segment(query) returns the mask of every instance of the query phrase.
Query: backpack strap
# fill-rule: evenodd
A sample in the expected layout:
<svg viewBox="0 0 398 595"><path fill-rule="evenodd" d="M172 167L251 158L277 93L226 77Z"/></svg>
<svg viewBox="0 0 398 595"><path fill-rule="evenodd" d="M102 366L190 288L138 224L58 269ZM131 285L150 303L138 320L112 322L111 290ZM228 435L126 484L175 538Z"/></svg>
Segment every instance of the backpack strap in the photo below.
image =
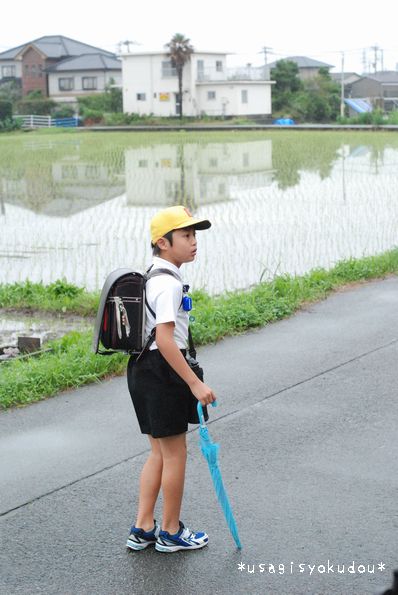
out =
<svg viewBox="0 0 398 595"><path fill-rule="evenodd" d="M162 268L156 269L152 271L153 264L146 272L144 276L145 283L151 278L165 274L171 275L179 281L181 281L180 277L173 271L169 269ZM136 360L137 362L147 350L148 351L153 342L155 341L156 325L155 325L150 334L142 350L137 357ZM196 350L194 344L190 326L188 326L188 333L189 353L192 358L196 359ZM156 321L156 314L150 306L145 295L145 304L148 309Z"/></svg>

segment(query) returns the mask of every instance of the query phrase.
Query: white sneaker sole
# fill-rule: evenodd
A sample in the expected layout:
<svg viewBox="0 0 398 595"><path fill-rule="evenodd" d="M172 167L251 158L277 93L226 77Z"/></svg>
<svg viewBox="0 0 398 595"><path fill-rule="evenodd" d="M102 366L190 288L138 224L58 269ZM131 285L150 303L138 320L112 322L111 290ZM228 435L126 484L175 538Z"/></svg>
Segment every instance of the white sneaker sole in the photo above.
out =
<svg viewBox="0 0 398 595"><path fill-rule="evenodd" d="M155 545L156 542L147 542L139 543L131 541L132 540L127 540L126 547L127 547L133 550L138 551L145 549L149 546L151 545Z"/></svg>
<svg viewBox="0 0 398 595"><path fill-rule="evenodd" d="M166 546L156 543L155 545L155 549L160 552L167 553L171 553L184 550L185 551L199 549L204 547L208 545L208 542L204 542L206 543L201 543L187 546L177 545Z"/></svg>

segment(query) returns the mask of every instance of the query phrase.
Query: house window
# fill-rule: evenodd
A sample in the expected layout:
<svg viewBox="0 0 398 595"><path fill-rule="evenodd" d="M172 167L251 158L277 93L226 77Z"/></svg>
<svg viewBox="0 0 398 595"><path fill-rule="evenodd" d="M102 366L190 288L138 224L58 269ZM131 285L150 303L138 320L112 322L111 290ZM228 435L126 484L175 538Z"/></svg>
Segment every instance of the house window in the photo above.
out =
<svg viewBox="0 0 398 595"><path fill-rule="evenodd" d="M216 92L214 91L208 91L207 94L207 98L210 102L210 100L215 100L216 98Z"/></svg>
<svg viewBox="0 0 398 595"><path fill-rule="evenodd" d="M2 66L2 78L11 77L15 77L15 66Z"/></svg>
<svg viewBox="0 0 398 595"><path fill-rule="evenodd" d="M197 60L197 77L199 81L205 80L204 79L204 61L202 60Z"/></svg>
<svg viewBox="0 0 398 595"><path fill-rule="evenodd" d="M62 165L62 179L78 179L78 168L74 165Z"/></svg>
<svg viewBox="0 0 398 595"><path fill-rule="evenodd" d="M248 91L246 90L242 90L241 93L241 99L242 103L248 103Z"/></svg>
<svg viewBox="0 0 398 595"><path fill-rule="evenodd" d="M216 62L216 71L218 72L222 72L223 70L223 65L222 61L218 60Z"/></svg>
<svg viewBox="0 0 398 595"><path fill-rule="evenodd" d="M37 74L37 68L36 64L32 64L31 67L31 77L36 78Z"/></svg>
<svg viewBox="0 0 398 595"><path fill-rule="evenodd" d="M82 77L82 86L83 90L96 90L97 88L97 77Z"/></svg>
<svg viewBox="0 0 398 595"><path fill-rule="evenodd" d="M175 67L172 64L171 60L167 60L169 61L162 61L161 66L161 74L162 78L177 76L177 71Z"/></svg>
<svg viewBox="0 0 398 595"><path fill-rule="evenodd" d="M74 89L74 79L72 78L59 78L58 81L58 87L60 91L69 91Z"/></svg>
<svg viewBox="0 0 398 595"><path fill-rule="evenodd" d="M137 93L136 98L137 96L137 101L146 101L146 94L144 93Z"/></svg>

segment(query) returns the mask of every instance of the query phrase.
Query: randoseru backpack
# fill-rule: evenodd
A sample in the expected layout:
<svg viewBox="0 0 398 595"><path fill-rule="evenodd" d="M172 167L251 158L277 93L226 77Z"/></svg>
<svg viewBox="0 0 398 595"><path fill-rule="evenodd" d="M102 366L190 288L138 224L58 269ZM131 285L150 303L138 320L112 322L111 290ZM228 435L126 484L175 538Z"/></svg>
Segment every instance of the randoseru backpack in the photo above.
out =
<svg viewBox="0 0 398 595"><path fill-rule="evenodd" d="M138 355L147 349L154 339L154 330L146 342L144 337L145 329L146 310L145 304L156 319L155 314L146 302L145 293L145 285L149 278L163 274L169 274L178 279L177 275L168 269L156 269L143 274L128 268L121 268L109 273L102 290L95 324L92 348L94 352L103 355L109 355L120 352L130 355ZM100 343L105 347L106 351L100 349Z"/></svg>

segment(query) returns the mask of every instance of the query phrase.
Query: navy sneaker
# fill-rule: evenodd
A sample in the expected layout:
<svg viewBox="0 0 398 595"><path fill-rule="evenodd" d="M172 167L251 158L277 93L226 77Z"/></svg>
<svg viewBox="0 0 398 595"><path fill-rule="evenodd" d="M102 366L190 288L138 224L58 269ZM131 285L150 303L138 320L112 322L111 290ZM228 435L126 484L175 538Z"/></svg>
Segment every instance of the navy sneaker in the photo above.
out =
<svg viewBox="0 0 398 595"><path fill-rule="evenodd" d="M156 550L162 552L174 552L180 550L189 550L202 548L208 544L208 535L203 532L192 532L187 528L183 524L180 520L179 522L180 527L178 532L174 534L170 534L169 532L161 530L157 539L155 547Z"/></svg>
<svg viewBox="0 0 398 595"><path fill-rule="evenodd" d="M127 541L126 546L131 549L136 550L142 550L152 544L155 544L159 535L160 528L155 519L154 523L154 527L151 531L147 532L140 528L133 526L131 527L130 534Z"/></svg>

